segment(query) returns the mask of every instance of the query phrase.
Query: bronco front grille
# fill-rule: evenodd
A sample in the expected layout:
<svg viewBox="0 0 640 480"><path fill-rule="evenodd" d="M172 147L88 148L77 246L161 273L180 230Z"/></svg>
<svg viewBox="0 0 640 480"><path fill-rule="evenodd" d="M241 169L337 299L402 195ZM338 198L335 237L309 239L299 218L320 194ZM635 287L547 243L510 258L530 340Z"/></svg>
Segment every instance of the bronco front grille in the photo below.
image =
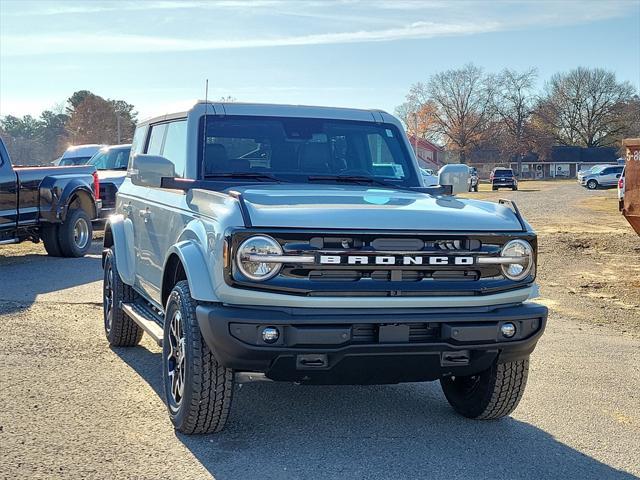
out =
<svg viewBox="0 0 640 480"><path fill-rule="evenodd" d="M287 230L283 231L242 230L232 233L228 239L230 258L235 259L235 250L247 237L258 234L268 234L279 242L285 255L316 258L312 263L285 263L277 276L265 282L253 282L243 277L232 262L225 272L226 282L236 287L257 289L291 294L317 296L393 296L482 295L520 286L504 278L499 265L469 263L463 261L481 256L499 256L502 246L514 237L528 240L536 250L535 235L520 232L495 234L487 233L462 233L458 234L402 232L329 232L323 233ZM533 277L518 283L531 283Z"/></svg>

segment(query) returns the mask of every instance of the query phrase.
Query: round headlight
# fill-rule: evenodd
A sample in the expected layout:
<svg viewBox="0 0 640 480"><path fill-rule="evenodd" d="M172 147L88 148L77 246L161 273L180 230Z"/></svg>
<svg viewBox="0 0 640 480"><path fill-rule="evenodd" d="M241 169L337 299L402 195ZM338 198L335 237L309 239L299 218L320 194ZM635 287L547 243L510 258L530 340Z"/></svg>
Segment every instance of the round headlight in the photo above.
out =
<svg viewBox="0 0 640 480"><path fill-rule="evenodd" d="M521 280L530 274L534 266L533 250L530 244L524 240L516 239L505 244L501 252L501 256L515 259L513 263L503 264L501 268L503 273L508 279L516 281Z"/></svg>
<svg viewBox="0 0 640 480"><path fill-rule="evenodd" d="M240 272L249 279L255 281L264 281L269 279L278 274L281 267L281 263L269 263L249 260L249 255L281 255L283 252L281 247L277 241L267 236L261 235L248 238L242 243L238 249L236 259L236 263Z"/></svg>

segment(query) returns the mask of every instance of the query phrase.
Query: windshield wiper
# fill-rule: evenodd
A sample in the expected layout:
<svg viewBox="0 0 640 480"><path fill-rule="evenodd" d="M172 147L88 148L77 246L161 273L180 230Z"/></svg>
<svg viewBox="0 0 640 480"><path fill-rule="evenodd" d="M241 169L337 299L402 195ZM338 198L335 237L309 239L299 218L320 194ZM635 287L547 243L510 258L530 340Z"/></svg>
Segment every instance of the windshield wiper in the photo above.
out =
<svg viewBox="0 0 640 480"><path fill-rule="evenodd" d="M410 188L370 177L349 175L315 175L307 177L309 181L332 181L350 183L364 183L381 186L393 189L412 191Z"/></svg>
<svg viewBox="0 0 640 480"><path fill-rule="evenodd" d="M253 172L222 172L218 173L205 174L205 178L244 178L255 179L261 181L269 181L282 182L284 181L269 174Z"/></svg>

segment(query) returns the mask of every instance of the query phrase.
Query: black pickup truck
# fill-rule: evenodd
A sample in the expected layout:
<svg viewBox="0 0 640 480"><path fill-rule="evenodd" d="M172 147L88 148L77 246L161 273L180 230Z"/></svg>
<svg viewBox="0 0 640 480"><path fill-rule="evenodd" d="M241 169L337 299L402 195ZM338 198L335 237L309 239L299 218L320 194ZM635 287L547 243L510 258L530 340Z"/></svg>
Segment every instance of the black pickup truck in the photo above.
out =
<svg viewBox="0 0 640 480"><path fill-rule="evenodd" d="M4 144L0 139L0 245L30 240L37 243L42 240L48 254L52 256L77 257L83 256L90 249L93 232L91 221L99 216L100 206L98 177L94 166L87 165L63 167L13 167Z"/></svg>

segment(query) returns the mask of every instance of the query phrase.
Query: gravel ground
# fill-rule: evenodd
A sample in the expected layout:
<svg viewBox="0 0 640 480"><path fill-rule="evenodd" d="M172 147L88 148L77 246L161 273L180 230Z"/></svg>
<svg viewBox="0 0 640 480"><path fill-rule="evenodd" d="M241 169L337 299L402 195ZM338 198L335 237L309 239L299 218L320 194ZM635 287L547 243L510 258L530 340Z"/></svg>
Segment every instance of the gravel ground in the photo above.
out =
<svg viewBox="0 0 640 480"><path fill-rule="evenodd" d="M237 390L230 425L221 435L193 437L177 435L170 426L160 392L160 349L147 339L133 349L108 349L102 330L100 246L96 241L91 255L82 259L46 258L42 246L29 244L0 248L0 363L3 373L0 395L0 478L135 478L139 479L356 478L479 478L530 478L631 479L640 476L640 328L640 240L615 212L615 191L588 192L569 182L522 184L522 191L469 194L481 198L513 197L531 224L540 231L541 259L539 273L543 300L551 309L548 329L533 356L525 398L511 418L490 422L467 421L452 413L436 383L372 387L309 387L272 383L247 384Z"/></svg>

